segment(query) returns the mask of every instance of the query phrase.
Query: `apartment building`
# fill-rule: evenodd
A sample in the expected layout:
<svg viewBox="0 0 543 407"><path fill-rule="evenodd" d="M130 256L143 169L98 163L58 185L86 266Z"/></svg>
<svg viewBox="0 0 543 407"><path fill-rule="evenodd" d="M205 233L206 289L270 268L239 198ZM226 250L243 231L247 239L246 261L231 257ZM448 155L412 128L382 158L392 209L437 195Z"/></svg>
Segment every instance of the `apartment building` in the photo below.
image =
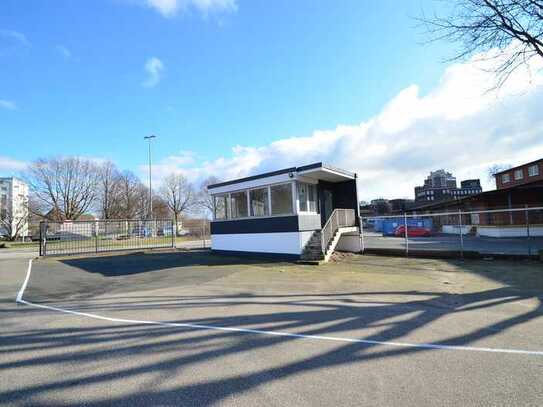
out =
<svg viewBox="0 0 543 407"><path fill-rule="evenodd" d="M28 237L28 185L21 180L13 177L0 178L0 236L13 237Z"/></svg>
<svg viewBox="0 0 543 407"><path fill-rule="evenodd" d="M462 180L460 188L457 187L457 179L449 172L441 169L439 170L430 172L429 176L424 180L424 185L415 187L415 201L418 203L428 201L444 201L457 199L461 199L467 196L478 194L482 192L481 184L479 179Z"/></svg>

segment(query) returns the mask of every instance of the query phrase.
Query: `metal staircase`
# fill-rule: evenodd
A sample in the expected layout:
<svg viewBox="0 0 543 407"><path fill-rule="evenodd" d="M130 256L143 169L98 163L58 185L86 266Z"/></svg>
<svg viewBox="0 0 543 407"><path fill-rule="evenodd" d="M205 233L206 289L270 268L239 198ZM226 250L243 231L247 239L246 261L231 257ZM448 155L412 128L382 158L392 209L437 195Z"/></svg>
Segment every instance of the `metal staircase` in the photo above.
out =
<svg viewBox="0 0 543 407"><path fill-rule="evenodd" d="M305 262L327 262L333 253L343 233L357 231L355 212L353 209L335 209L327 221L322 230L314 232L304 248L301 255L301 260Z"/></svg>

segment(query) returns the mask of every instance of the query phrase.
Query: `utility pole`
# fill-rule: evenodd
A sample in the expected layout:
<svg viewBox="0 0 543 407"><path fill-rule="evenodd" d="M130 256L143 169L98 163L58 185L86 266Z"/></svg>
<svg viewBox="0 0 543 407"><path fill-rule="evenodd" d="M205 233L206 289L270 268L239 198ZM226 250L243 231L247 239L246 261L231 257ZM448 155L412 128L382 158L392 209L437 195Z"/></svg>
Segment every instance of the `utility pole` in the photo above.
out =
<svg viewBox="0 0 543 407"><path fill-rule="evenodd" d="M151 140L157 137L155 135L151 135L149 136L145 136L144 139L148 141L148 154L149 176L149 218L152 219L153 217L153 212L152 193L152 182L151 163L152 165L151 156Z"/></svg>

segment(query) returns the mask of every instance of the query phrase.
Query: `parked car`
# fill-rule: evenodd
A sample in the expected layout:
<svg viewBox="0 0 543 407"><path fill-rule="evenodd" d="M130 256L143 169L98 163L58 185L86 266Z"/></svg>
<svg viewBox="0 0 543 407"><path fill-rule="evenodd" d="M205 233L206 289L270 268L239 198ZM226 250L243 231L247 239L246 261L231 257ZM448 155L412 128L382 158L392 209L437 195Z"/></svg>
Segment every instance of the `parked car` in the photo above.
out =
<svg viewBox="0 0 543 407"><path fill-rule="evenodd" d="M407 236L410 237L426 237L431 236L431 230L427 228L416 226L409 226L408 224L407 229ZM394 236L399 237L404 237L405 235L405 225L401 225L396 228L394 232Z"/></svg>
<svg viewBox="0 0 543 407"><path fill-rule="evenodd" d="M157 231L157 236L172 236L173 232L173 228L171 227L166 227L162 228L158 228Z"/></svg>
<svg viewBox="0 0 543 407"><path fill-rule="evenodd" d="M151 230L143 226L134 226L132 230L132 235L142 238L151 236Z"/></svg>

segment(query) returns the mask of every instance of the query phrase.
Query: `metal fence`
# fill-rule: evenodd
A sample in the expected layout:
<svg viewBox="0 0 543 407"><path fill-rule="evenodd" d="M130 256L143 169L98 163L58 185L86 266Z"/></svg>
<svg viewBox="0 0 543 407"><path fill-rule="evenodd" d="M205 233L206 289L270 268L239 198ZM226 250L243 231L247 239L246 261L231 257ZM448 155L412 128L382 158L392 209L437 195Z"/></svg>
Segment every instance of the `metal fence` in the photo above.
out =
<svg viewBox="0 0 543 407"><path fill-rule="evenodd" d="M440 254L447 253L461 257L472 255L483 255L538 256L543 249L543 207L506 209L479 211L459 211L425 214L407 214L387 216L361 217L363 251L400 252L407 254Z"/></svg>
<svg viewBox="0 0 543 407"><path fill-rule="evenodd" d="M40 256L106 252L118 250L131 250L155 248L166 248L175 246L175 239L173 223L171 220L94 220L92 221L69 221L57 222L45 221L40 223Z"/></svg>

